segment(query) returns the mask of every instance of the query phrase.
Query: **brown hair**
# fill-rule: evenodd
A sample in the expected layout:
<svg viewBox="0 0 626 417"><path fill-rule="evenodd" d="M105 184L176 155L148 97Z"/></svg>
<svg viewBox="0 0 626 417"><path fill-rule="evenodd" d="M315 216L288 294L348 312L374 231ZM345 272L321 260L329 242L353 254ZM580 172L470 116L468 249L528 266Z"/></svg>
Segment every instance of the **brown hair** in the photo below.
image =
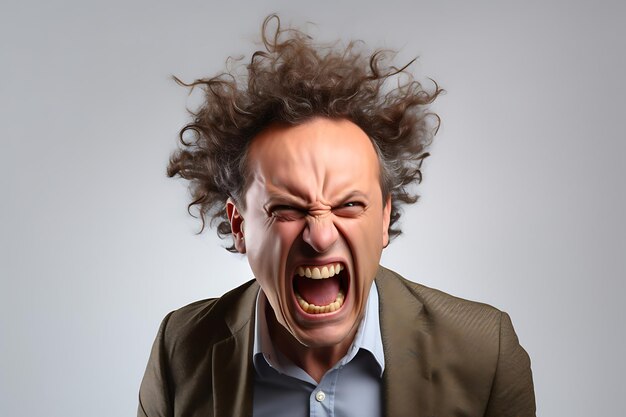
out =
<svg viewBox="0 0 626 417"><path fill-rule="evenodd" d="M182 147L171 156L167 172L170 177L177 175L190 181L191 202L188 207L190 214L192 207L197 206L204 231L207 217L218 222L217 233L222 239L232 234L224 207L228 197L243 205L247 178L246 154L250 141L271 123L300 124L314 117L345 118L359 126L370 138L379 157L383 198L391 194L392 208L389 230L390 238L400 234L400 230L393 227L400 217L400 204L417 202L418 196L409 188L422 180L421 163L429 155L426 150L439 126L439 117L426 109L443 91L433 80L434 88L430 93L405 70L414 60L399 69L388 63L391 52L382 49L369 54L359 51L360 42L351 42L345 47L316 45L308 35L296 29L281 29L279 17L271 14L264 21L262 28L263 50L255 51L248 64L209 78L203 78L187 84L175 78L177 82L190 88L201 87L205 96L203 104L191 113L194 120L181 129L179 136ZM387 83L397 79L396 88L389 89ZM274 19L276 23L276 30L270 31L268 26ZM232 244L227 250L234 251Z"/></svg>

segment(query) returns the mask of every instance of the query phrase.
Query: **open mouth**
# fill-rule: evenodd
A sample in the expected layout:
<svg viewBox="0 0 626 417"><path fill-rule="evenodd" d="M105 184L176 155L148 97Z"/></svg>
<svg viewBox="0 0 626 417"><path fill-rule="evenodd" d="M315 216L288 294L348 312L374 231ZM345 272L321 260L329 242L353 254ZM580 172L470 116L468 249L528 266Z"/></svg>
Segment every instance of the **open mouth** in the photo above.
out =
<svg viewBox="0 0 626 417"><path fill-rule="evenodd" d="M344 302L348 286L348 275L343 264L336 262L325 265L309 266L301 266L296 269L293 279L293 289L299 305L304 312L311 314L318 314L331 313L340 309Z"/></svg>

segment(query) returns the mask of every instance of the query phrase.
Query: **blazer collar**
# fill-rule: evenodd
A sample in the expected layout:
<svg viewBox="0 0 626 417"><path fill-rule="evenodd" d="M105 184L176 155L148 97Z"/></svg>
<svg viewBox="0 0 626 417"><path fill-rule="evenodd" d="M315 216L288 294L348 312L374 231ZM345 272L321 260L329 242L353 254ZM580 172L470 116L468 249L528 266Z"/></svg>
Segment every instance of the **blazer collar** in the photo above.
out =
<svg viewBox="0 0 626 417"><path fill-rule="evenodd" d="M400 416L409 415L418 417L434 415L432 407L432 391L430 363L428 359L432 357L428 315L422 304L400 276L380 266L376 280L379 289L380 303L381 330L386 364L383 376L383 416Z"/></svg>
<svg viewBox="0 0 626 417"><path fill-rule="evenodd" d="M225 317L225 321L231 332L230 336L216 343L213 348L212 357L213 383L213 396L214 416L221 416L225 417L240 416L245 417L252 416L252 403L254 370L251 362L254 331L254 311L255 301L259 288L257 282L252 282L239 298L235 300Z"/></svg>

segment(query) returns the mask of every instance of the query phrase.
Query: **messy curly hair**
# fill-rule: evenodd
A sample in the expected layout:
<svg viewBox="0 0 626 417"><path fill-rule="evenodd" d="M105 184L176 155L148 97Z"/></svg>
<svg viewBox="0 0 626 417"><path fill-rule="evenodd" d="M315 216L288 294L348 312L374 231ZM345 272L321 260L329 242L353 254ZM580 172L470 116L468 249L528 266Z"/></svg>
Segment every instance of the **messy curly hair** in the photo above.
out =
<svg viewBox="0 0 626 417"><path fill-rule="evenodd" d="M182 146L172 154L167 171L168 177L179 176L190 181L191 202L188 206L189 213L196 206L202 225L199 233L205 229L209 217L211 224L217 223L217 233L222 238L230 237L231 231L224 205L229 197L244 208L248 177L246 155L251 140L272 123L299 125L315 117L350 120L361 128L370 138L380 161L380 183L383 197L390 195L392 203L389 236L394 237L402 232L395 227L401 215L400 205L415 203L419 197L410 188L422 181L421 164L428 155L426 151L439 126L439 117L426 108L444 91L432 80L434 87L429 93L406 69L414 60L399 68L389 63L392 51L380 50L369 53L361 51L362 42L350 42L345 47L315 44L310 36L296 29L282 29L277 15L270 15L264 20L261 33L264 49L254 52L247 66L238 65L214 77L200 79L188 84L174 77L178 83L190 88L202 88L205 102L196 110L189 111L194 119L180 130L179 137ZM388 88L392 80L396 81L396 88ZM236 252L232 243L226 250Z"/></svg>

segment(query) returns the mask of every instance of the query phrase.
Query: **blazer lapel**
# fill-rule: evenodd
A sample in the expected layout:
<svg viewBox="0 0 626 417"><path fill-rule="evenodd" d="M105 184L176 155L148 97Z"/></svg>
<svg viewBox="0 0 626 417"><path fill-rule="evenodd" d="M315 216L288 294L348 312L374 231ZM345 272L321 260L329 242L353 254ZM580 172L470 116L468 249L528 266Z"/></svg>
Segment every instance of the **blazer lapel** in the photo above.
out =
<svg viewBox="0 0 626 417"><path fill-rule="evenodd" d="M380 300L380 319L385 359L385 370L383 374L383 387L384 415L396 417L406 416L425 417L434 415L432 397L432 371L429 361L432 351L428 314L424 311L424 306L392 272L380 266L376 282Z"/></svg>
<svg viewBox="0 0 626 417"><path fill-rule="evenodd" d="M252 351L254 336L254 311L256 296L258 292L258 285L254 284L248 288L238 304L233 306L232 313L225 318L232 332L232 336L214 344L212 355L214 417L225 417L240 416L245 417L252 416L252 404L254 371L252 363Z"/></svg>

